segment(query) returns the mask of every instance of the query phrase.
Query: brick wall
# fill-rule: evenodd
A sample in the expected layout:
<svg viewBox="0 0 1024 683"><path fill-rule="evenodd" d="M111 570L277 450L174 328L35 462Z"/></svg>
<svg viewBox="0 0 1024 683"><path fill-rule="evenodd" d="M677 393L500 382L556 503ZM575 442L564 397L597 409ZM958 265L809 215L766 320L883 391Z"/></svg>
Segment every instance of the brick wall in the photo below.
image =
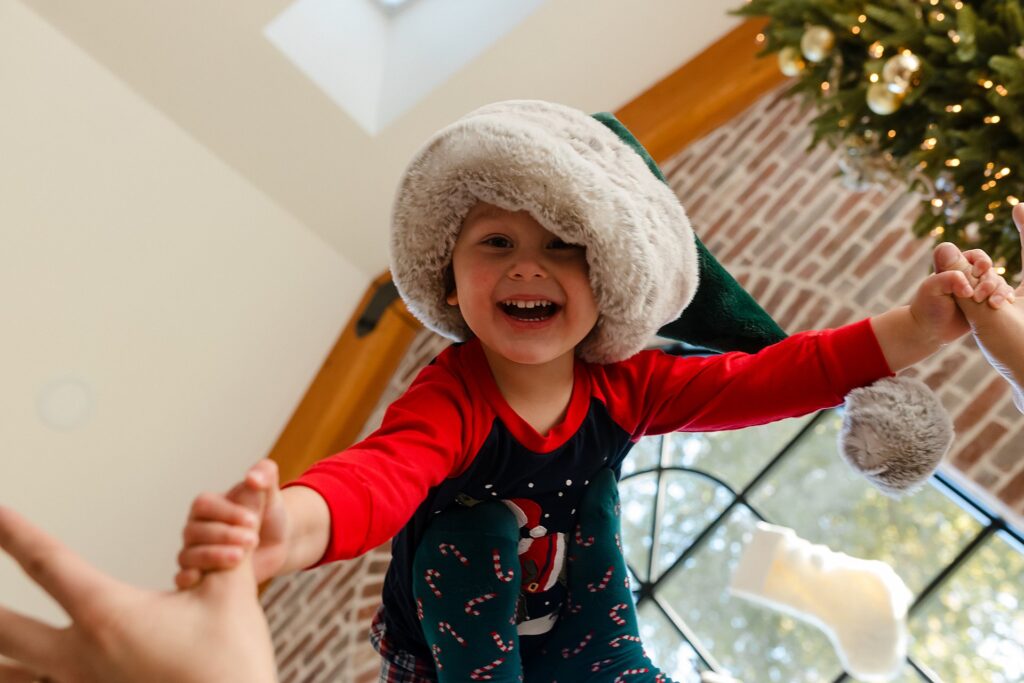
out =
<svg viewBox="0 0 1024 683"><path fill-rule="evenodd" d="M663 165L667 177L686 207L695 228L709 248L788 332L840 325L906 302L928 270L931 244L909 234L918 199L898 189L851 192L836 178L837 156L824 147L806 154L812 113L775 92L760 99L744 113ZM365 636L378 598L389 551L383 546L358 559L275 580L262 597L276 646L282 682L375 681L379 663ZM1008 390L968 338L951 345L909 372L932 386L954 418L957 436L945 469L1018 524L1024 520L1024 419L1012 404ZM443 341L427 332L418 337L368 425L378 425L384 406L402 392L420 367L445 346Z"/></svg>

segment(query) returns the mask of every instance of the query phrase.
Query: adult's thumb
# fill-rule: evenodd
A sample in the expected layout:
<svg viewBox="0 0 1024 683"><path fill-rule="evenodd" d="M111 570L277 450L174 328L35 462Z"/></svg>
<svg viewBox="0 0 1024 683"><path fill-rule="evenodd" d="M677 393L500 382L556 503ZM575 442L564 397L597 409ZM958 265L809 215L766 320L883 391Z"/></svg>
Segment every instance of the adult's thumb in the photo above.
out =
<svg viewBox="0 0 1024 683"><path fill-rule="evenodd" d="M972 270L971 266L958 247L953 244L948 242L944 242L936 247L933 253L933 259L936 272L944 272L952 270L958 270L969 276Z"/></svg>

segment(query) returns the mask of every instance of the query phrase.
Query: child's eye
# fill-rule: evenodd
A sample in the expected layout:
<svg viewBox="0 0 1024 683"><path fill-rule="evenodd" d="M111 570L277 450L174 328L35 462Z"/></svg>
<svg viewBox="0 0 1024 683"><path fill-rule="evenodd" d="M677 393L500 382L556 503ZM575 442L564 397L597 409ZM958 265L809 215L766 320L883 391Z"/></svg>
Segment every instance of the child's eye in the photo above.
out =
<svg viewBox="0 0 1024 683"><path fill-rule="evenodd" d="M582 245L579 245L566 242L559 238L555 238L549 243L548 248L553 249L563 250L568 249L583 249Z"/></svg>
<svg viewBox="0 0 1024 683"><path fill-rule="evenodd" d="M482 241L482 244L493 247L502 249L511 247L512 243L507 237L494 235L496 236L489 236Z"/></svg>

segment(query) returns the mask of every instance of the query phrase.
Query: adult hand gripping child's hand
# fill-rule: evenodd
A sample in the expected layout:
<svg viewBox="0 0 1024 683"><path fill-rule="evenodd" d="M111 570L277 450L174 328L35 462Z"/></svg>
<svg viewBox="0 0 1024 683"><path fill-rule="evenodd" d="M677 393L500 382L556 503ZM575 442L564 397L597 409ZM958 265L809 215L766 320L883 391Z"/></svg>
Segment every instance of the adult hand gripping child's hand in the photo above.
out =
<svg viewBox="0 0 1024 683"><path fill-rule="evenodd" d="M939 344L948 343L971 331L972 327L960 305L961 301L974 302L992 309L998 308L1002 302L1014 298L1013 290L991 267L991 260L983 250L976 250L967 253L978 265L973 271L969 266L937 268L937 272L927 277L919 287L910 304L910 312L923 334ZM942 259L960 258L960 251L948 242L936 247L932 255L937 264Z"/></svg>
<svg viewBox="0 0 1024 683"><path fill-rule="evenodd" d="M279 476L277 464L267 458L255 464L246 474L245 478L225 494L211 493L200 494L193 502L183 534L184 545L178 556L180 570L175 577L175 584L181 589L187 589L197 584L205 572L233 568L239 564L247 550L254 547L252 563L257 581L262 581L276 575L287 559L289 526L287 513L279 487ZM245 496L252 491L262 493L267 497L261 519L242 503Z"/></svg>
<svg viewBox="0 0 1024 683"><path fill-rule="evenodd" d="M20 564L24 571L61 605L71 620L71 625L58 629L0 606L0 683L48 681L55 683L134 683L140 681L173 681L177 683L271 683L277 680L268 626L256 596L256 587L248 553L236 569L207 575L193 591L161 592L142 589L119 581L93 567L53 537L40 530L12 510L0 507L0 548ZM258 511L262 495L254 493L240 501Z"/></svg>
<svg viewBox="0 0 1024 683"><path fill-rule="evenodd" d="M961 253L953 244L945 243L936 248L934 258L937 273L959 271L980 282L973 297L958 297L957 301L981 349L989 362L1011 385L1017 407L1024 413L1024 284L1014 290L996 273L988 256L978 249ZM1023 254L1024 247L1024 204L1014 207L1012 215L1021 237ZM985 294L991 287L993 293L985 301Z"/></svg>

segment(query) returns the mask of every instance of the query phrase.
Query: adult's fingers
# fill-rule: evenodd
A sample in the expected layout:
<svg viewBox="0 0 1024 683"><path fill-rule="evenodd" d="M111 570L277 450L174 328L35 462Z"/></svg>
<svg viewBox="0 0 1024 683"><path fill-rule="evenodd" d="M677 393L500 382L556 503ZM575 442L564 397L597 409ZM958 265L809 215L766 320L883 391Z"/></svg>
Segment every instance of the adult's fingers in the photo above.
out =
<svg viewBox="0 0 1024 683"><path fill-rule="evenodd" d="M187 590L198 584L202 578L202 574L198 569L182 569L175 575L174 580L176 587L180 590Z"/></svg>
<svg viewBox="0 0 1024 683"><path fill-rule="evenodd" d="M935 247L933 251L933 260L936 272L943 272L951 270L957 270L969 274L971 271L971 265L964 257L957 246L949 242L944 242Z"/></svg>
<svg viewBox="0 0 1024 683"><path fill-rule="evenodd" d="M1015 294L1012 288L1003 281L987 301L990 307L997 309L1004 303L1008 302L1011 304L1015 302Z"/></svg>
<svg viewBox="0 0 1024 683"><path fill-rule="evenodd" d="M190 513L190 519L222 522L227 524L257 528L259 524L259 517L245 506L231 501L225 495L212 493L203 493L198 496L193 503Z"/></svg>
<svg viewBox="0 0 1024 683"><path fill-rule="evenodd" d="M19 564L28 576L59 603L73 620L77 620L87 601L120 586L118 582L99 571L60 542L32 524L11 509L0 506L0 547Z"/></svg>
<svg viewBox="0 0 1024 683"><path fill-rule="evenodd" d="M990 270L982 277L974 288L974 292L972 297L974 301L979 303L984 301L990 297L1004 282L994 271Z"/></svg>
<svg viewBox="0 0 1024 683"><path fill-rule="evenodd" d="M269 459L262 459L253 466L246 475L246 483L249 483L252 488L263 489L277 488L279 485L279 471L276 462Z"/></svg>
<svg viewBox="0 0 1024 683"><path fill-rule="evenodd" d="M0 654L13 660L26 667L42 670L45 664L51 664L55 654L60 652L60 631L33 619L0 606ZM25 671L20 667L10 666L12 671Z"/></svg>
<svg viewBox="0 0 1024 683"><path fill-rule="evenodd" d="M970 264L972 269L971 274L976 277L980 277L984 275L993 268L993 263L990 256L983 249L971 249L963 252L963 258Z"/></svg>
<svg viewBox="0 0 1024 683"><path fill-rule="evenodd" d="M178 563L181 569L196 569L202 571L211 571L234 568L239 565L244 556L246 549L239 546L230 545L230 546L213 545L209 546L195 546L186 548L178 554Z"/></svg>
<svg viewBox="0 0 1024 683"><path fill-rule="evenodd" d="M7 664L0 662L0 683L36 683L43 678L35 672L21 666L14 664Z"/></svg>
<svg viewBox="0 0 1024 683"><path fill-rule="evenodd" d="M255 547L260 542L256 531L250 528L235 526L218 522L198 521L194 520L188 523L183 532L183 540L186 546L211 545L237 545L243 547Z"/></svg>

